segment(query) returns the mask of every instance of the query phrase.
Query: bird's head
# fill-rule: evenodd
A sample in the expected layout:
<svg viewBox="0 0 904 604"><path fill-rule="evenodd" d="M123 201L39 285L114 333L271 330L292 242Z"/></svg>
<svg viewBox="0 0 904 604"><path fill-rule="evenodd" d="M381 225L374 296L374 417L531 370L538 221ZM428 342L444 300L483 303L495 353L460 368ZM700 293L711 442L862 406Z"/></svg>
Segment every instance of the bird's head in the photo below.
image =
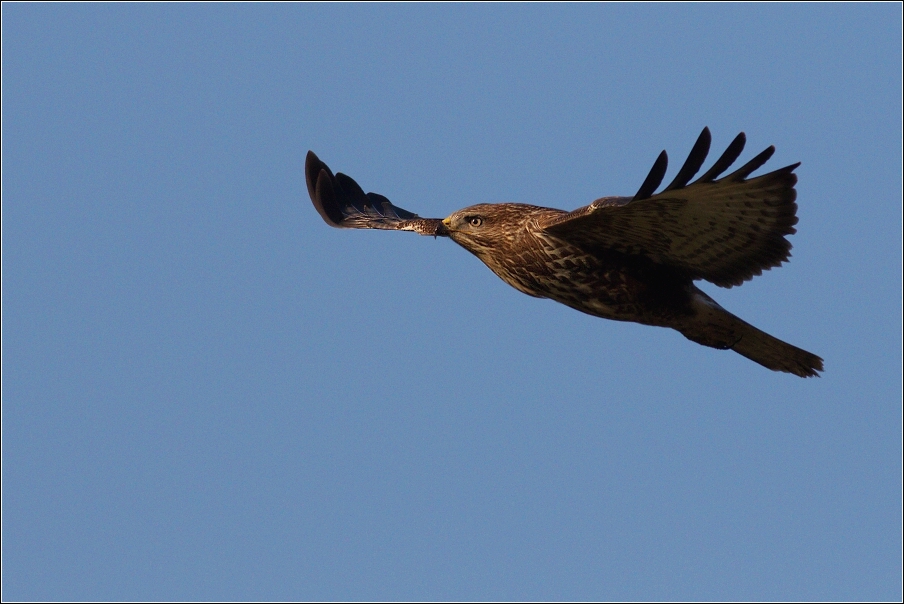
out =
<svg viewBox="0 0 904 604"><path fill-rule="evenodd" d="M482 259L493 254L502 252L515 241L522 232L529 217L524 209L530 207L519 204L503 203L499 204L479 204L456 211L442 221L449 232L449 236L457 243Z"/></svg>

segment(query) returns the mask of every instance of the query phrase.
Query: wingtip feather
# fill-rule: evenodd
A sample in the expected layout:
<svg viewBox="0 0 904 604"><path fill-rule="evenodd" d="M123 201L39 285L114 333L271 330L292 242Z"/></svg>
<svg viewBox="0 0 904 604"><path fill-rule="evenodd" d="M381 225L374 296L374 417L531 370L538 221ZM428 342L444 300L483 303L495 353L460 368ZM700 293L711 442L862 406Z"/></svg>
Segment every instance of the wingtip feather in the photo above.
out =
<svg viewBox="0 0 904 604"><path fill-rule="evenodd" d="M775 146L770 146L740 168L731 174L725 177L724 180L731 180L739 182L745 179L754 171L763 165L771 158L775 151Z"/></svg>
<svg viewBox="0 0 904 604"><path fill-rule="evenodd" d="M666 151L664 149L657 158L654 164L640 188L632 199L634 201L645 199L650 197L661 183L667 170L668 158Z"/></svg>
<svg viewBox="0 0 904 604"><path fill-rule="evenodd" d="M315 191L311 198L313 204L315 208L327 224L334 227L340 227L343 216L338 204L336 193L333 186L333 178L328 169L324 164L324 169L321 169L316 179Z"/></svg>
<svg viewBox="0 0 904 604"><path fill-rule="evenodd" d="M746 144L746 136L744 132L740 132L735 138L725 151L714 164L697 182L712 182L730 166L741 154Z"/></svg>
<svg viewBox="0 0 904 604"><path fill-rule="evenodd" d="M687 158L684 164L670 185L665 188L663 192L678 189L685 187L702 166L708 154L711 144L711 134L708 127L704 127Z"/></svg>

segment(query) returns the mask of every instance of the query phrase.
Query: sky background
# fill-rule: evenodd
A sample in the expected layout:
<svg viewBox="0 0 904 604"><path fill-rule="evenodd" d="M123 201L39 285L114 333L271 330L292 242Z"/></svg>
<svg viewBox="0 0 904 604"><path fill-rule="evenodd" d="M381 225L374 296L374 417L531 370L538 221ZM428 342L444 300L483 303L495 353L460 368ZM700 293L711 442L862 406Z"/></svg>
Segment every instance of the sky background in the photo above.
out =
<svg viewBox="0 0 904 604"><path fill-rule="evenodd" d="M902 21L900 5L98 5L4 4L2 10L3 600L572 600L898 600L901 596ZM705 125L713 130L713 159L742 130L749 136L742 162L774 143L769 170L799 161L799 229L790 263L731 290L702 286L726 308L769 333L825 357L825 376L808 380L769 371L736 354L697 346L674 331L599 319L516 292L449 239L328 228L307 199L302 162L310 148L332 167L420 216L441 217L473 203L511 201L573 209L604 195L633 195L663 147L671 154L668 183Z"/></svg>

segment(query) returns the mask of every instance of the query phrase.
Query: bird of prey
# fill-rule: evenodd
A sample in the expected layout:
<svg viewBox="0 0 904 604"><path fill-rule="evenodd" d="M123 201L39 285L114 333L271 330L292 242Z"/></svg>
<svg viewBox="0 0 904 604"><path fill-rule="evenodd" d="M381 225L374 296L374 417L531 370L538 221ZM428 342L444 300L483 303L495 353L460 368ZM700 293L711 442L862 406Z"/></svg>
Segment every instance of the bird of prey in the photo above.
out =
<svg viewBox="0 0 904 604"><path fill-rule="evenodd" d="M364 192L353 179L342 173L335 174L309 150L305 167L308 192L316 209L329 226L412 231L424 235L448 237L476 256L504 281L527 295L554 300L595 317L673 328L694 342L718 349L730 349L770 369L807 377L818 376L824 365L821 358L767 334L728 312L693 283L701 279L726 288L738 285L789 259L791 245L784 236L796 233L796 163L753 178L747 178L775 153L772 145L733 173L719 178L740 155L747 139L741 132L712 167L694 182L690 182L705 162L711 142L710 130L705 127L675 179L659 193L655 193L667 171L667 154L663 150L634 197L603 197L571 212L517 203L478 204L457 211L444 219L424 219L391 203L385 196Z"/></svg>

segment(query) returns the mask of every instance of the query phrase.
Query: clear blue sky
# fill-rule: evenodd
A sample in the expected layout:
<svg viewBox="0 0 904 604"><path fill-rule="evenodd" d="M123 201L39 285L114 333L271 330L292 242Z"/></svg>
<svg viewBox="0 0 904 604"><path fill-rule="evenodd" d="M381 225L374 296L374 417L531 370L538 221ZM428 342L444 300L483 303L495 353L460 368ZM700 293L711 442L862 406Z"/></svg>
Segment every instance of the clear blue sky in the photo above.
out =
<svg viewBox="0 0 904 604"><path fill-rule="evenodd" d="M901 9L899 5L97 5L3 4L3 598L9 600L578 599L895 600L901 597L901 224ZM673 331L600 320L514 291L455 243L410 234L330 229L310 205L302 169L307 150L408 210L436 218L477 202L514 201L573 209L603 195L633 194L663 147L673 159L669 180L704 126L711 128L717 153L741 130L750 141L742 160L774 143L773 169L799 160L799 229L790 263L731 290L705 287L722 305L760 328L826 358L825 377L807 380L769 371L737 355L695 345Z"/></svg>

